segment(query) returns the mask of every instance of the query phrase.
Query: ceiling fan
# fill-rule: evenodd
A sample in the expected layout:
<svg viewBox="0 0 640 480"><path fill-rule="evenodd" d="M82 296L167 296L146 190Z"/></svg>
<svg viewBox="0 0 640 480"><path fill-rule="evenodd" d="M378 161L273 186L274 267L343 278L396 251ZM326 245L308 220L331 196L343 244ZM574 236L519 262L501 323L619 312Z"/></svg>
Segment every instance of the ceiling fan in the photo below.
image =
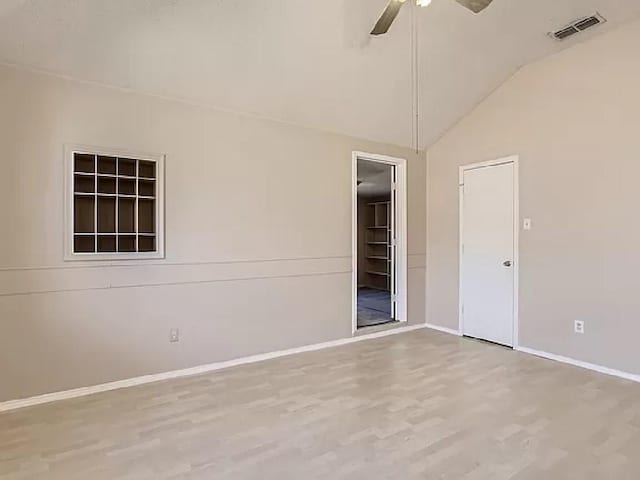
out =
<svg viewBox="0 0 640 480"><path fill-rule="evenodd" d="M388 4L371 32L371 35L381 35L386 33L395 19L406 0L389 0ZM493 0L454 0L458 3L475 13L479 13L491 4ZM428 6L432 0L416 0L417 6Z"/></svg>

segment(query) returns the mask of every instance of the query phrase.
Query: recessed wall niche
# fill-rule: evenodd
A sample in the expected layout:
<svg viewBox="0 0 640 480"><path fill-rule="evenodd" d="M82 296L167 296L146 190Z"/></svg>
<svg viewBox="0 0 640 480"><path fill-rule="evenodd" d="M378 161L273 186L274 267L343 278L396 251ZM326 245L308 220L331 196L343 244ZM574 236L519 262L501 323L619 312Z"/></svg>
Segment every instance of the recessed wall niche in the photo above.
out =
<svg viewBox="0 0 640 480"><path fill-rule="evenodd" d="M73 197L71 204L73 236L71 244L72 254L112 254L125 253L129 254L138 252L151 253L158 251L158 176L159 166L157 161L146 159L113 156L83 152L72 152Z"/></svg>

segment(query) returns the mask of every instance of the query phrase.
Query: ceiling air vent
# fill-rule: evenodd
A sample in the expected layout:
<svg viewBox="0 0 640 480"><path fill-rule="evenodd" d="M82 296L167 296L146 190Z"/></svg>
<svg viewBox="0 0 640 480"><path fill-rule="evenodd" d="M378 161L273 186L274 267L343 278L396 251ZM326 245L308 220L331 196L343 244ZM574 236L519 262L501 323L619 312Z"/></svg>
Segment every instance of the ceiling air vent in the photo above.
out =
<svg viewBox="0 0 640 480"><path fill-rule="evenodd" d="M559 30L551 33L549 35L557 40L562 40L598 25L606 22L606 19L597 13L595 15L578 20Z"/></svg>

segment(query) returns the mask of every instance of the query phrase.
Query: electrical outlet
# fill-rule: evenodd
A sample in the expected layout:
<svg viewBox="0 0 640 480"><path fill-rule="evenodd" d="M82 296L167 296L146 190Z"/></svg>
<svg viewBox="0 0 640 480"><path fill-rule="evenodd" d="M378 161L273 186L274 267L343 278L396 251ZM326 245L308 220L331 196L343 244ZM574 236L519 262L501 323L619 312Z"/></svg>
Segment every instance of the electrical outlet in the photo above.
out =
<svg viewBox="0 0 640 480"><path fill-rule="evenodd" d="M582 321L576 320L574 323L574 329L575 333L582 334L586 333L585 332L585 326L584 321Z"/></svg>
<svg viewBox="0 0 640 480"><path fill-rule="evenodd" d="M175 328L174 328L170 330L169 335L169 341L173 343L179 341L179 329Z"/></svg>
<svg viewBox="0 0 640 480"><path fill-rule="evenodd" d="M525 218L523 221L523 229L528 231L532 229L532 220L529 218Z"/></svg>

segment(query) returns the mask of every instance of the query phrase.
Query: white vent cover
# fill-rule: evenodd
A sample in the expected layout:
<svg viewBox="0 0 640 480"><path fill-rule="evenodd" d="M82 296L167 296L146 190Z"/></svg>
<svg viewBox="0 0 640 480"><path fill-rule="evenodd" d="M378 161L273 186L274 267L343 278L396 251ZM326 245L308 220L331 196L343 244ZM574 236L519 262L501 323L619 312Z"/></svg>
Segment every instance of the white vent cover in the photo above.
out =
<svg viewBox="0 0 640 480"><path fill-rule="evenodd" d="M598 13L594 14L594 15L580 19L555 32L550 32L549 35L553 38L560 41L591 28L606 22L606 19Z"/></svg>

